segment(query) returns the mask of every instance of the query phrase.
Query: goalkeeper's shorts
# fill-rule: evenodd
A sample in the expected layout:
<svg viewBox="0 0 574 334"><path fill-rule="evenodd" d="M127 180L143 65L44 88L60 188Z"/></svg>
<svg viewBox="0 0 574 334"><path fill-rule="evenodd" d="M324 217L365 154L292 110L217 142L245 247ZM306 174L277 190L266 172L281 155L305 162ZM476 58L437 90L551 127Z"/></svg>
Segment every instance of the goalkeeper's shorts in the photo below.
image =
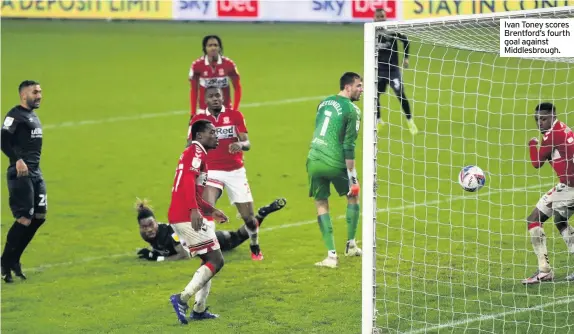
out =
<svg viewBox="0 0 574 334"><path fill-rule="evenodd" d="M309 182L309 197L312 197L316 200L327 200L330 196L330 187L331 182L340 196L344 196L348 194L349 190L349 180L345 168L339 168L333 167L319 160L311 160L307 159L307 170Z"/></svg>

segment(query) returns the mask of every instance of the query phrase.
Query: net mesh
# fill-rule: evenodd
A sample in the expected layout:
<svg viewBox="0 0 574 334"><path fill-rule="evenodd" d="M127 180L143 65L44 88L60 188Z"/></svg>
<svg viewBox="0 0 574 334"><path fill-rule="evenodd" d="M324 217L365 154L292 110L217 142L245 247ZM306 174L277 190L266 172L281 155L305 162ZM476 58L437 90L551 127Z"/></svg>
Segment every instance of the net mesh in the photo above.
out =
<svg viewBox="0 0 574 334"><path fill-rule="evenodd" d="M550 262L556 276L556 282L524 287L520 281L536 272L537 262L527 230L526 219L538 201L557 181L549 165L537 170L530 165L527 142L539 134L532 116L536 105L543 101L554 102L560 119L574 127L574 58L535 59L499 57L499 20L503 18L573 18L574 10L570 8L551 12L519 14L444 22L391 25L377 29L376 33L400 32L408 36L411 47L409 68L402 70L404 90L409 101L419 133L413 136L408 130L399 99L390 88L380 95L382 125L378 129L377 182L376 264L376 325L380 332L423 333L427 332L486 333L574 333L574 284L565 280L566 275L574 272L574 256L569 257L565 243L550 220L545 225ZM457 174L466 165L479 165L486 173L486 186L477 193L467 193L458 185Z"/></svg>

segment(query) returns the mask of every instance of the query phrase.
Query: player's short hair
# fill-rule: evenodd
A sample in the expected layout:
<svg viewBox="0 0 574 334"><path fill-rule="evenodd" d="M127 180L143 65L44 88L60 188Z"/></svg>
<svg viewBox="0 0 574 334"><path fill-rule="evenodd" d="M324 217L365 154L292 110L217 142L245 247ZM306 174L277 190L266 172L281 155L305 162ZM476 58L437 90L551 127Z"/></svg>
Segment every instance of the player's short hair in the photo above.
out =
<svg viewBox="0 0 574 334"><path fill-rule="evenodd" d="M220 48L220 53L222 56L223 52L223 46L222 41L220 37L216 35L208 35L204 37L202 41L202 48L204 55L207 54L206 48L207 46L208 40L212 39L216 39L218 41Z"/></svg>
<svg viewBox="0 0 574 334"><path fill-rule="evenodd" d="M196 120L192 125L191 133L191 137L194 141L196 138L197 134L204 131L211 122L207 120Z"/></svg>
<svg viewBox="0 0 574 334"><path fill-rule="evenodd" d="M357 79L362 80L361 76L359 74L352 72L345 72L340 79L340 90L344 90L345 86L351 84L353 84L356 78Z"/></svg>
<svg viewBox="0 0 574 334"><path fill-rule="evenodd" d="M551 103L547 102L544 102L537 105L535 111L538 112L542 111L551 112L552 114L556 114L556 110L555 106Z"/></svg>
<svg viewBox="0 0 574 334"><path fill-rule="evenodd" d="M205 89L205 90L204 94L207 95L207 91L211 89L214 89L221 90L221 88L217 86L211 85L210 86L206 86Z"/></svg>
<svg viewBox="0 0 574 334"><path fill-rule="evenodd" d="M40 83L36 81L32 80L23 80L19 85L18 91L19 93L25 88L30 86L39 85Z"/></svg>
<svg viewBox="0 0 574 334"><path fill-rule="evenodd" d="M142 200L138 198L135 205L137 214L138 225L139 224L141 220L152 217L155 218L155 216L151 207L148 200L144 199Z"/></svg>

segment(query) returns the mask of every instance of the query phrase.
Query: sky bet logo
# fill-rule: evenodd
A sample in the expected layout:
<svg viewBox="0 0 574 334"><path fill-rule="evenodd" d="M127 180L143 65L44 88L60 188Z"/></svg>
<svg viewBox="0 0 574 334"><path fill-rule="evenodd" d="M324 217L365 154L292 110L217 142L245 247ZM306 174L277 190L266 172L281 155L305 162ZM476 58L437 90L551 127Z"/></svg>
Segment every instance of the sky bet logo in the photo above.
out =
<svg viewBox="0 0 574 334"><path fill-rule="evenodd" d="M313 1L312 2L312 10L315 11L332 13L336 13L337 16L341 16L345 4L345 0L325 0L323 1L315 0Z"/></svg>
<svg viewBox="0 0 574 334"><path fill-rule="evenodd" d="M187 0L189 1L180 0L179 2L180 10L186 10L190 11L199 12L205 15L208 11L210 5L210 1L208 0L200 0L202 1L194 0Z"/></svg>

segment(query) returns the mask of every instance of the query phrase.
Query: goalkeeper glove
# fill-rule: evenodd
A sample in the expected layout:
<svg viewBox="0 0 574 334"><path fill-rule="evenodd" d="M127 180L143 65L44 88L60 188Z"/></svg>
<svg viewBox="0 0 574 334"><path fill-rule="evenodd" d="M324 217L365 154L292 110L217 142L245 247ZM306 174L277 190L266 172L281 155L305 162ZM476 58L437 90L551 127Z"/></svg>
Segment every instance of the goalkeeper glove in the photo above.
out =
<svg viewBox="0 0 574 334"><path fill-rule="evenodd" d="M349 182L349 189L350 189L347 195L350 196L355 197L359 195L360 189L359 183L358 181L356 169L350 170L347 169L348 176Z"/></svg>
<svg viewBox="0 0 574 334"><path fill-rule="evenodd" d="M138 250L137 254L140 259L145 259L151 261L155 261L160 262L165 260L165 257L161 256L158 252L154 251L150 251L149 249L145 248Z"/></svg>

